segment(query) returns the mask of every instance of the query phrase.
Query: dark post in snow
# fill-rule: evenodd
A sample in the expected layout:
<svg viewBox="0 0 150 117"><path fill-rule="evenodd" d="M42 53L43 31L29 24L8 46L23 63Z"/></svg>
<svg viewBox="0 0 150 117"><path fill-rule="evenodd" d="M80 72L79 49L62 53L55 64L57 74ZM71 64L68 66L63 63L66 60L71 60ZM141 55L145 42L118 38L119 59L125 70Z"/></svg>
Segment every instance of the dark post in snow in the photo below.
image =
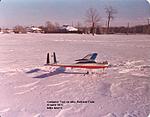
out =
<svg viewBox="0 0 150 117"><path fill-rule="evenodd" d="M147 21L148 21L147 32L149 35L150 33L150 18L148 18Z"/></svg>
<svg viewBox="0 0 150 117"><path fill-rule="evenodd" d="M55 65L57 63L56 56L55 52L53 52L54 62Z"/></svg>
<svg viewBox="0 0 150 117"><path fill-rule="evenodd" d="M150 18L148 18L147 20L148 22L148 26L150 23Z"/></svg>
<svg viewBox="0 0 150 117"><path fill-rule="evenodd" d="M128 22L127 31L127 36L129 33L129 24Z"/></svg>

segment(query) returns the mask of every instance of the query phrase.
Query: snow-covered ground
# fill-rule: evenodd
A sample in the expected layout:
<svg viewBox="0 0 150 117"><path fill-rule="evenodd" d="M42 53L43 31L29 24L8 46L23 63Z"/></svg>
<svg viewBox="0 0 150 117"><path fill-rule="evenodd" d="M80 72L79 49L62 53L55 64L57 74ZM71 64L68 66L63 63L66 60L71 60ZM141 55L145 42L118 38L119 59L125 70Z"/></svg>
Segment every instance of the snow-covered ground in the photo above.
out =
<svg viewBox="0 0 150 117"><path fill-rule="evenodd" d="M44 34L21 34L17 35L13 34L0 34L0 117L148 117L150 110L150 35L98 35L94 36L88 35L66 34L52 34L48 35ZM102 61L107 60L111 65L111 67L104 71L97 71L93 74L85 75L86 70L76 69L68 69L44 66L46 59L46 54L49 53L56 52L59 63L73 63L75 59L81 58L85 55L94 52L98 53L97 61ZM62 107L62 109L47 109L48 104L58 104L56 103L62 104L56 107ZM56 101L55 103L51 101Z"/></svg>

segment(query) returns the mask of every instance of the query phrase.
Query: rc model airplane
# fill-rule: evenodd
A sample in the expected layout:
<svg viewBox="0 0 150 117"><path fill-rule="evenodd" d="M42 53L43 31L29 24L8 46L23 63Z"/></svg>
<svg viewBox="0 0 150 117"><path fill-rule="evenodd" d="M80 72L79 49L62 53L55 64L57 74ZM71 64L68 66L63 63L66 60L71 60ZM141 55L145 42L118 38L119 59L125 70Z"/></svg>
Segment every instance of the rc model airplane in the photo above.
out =
<svg viewBox="0 0 150 117"><path fill-rule="evenodd" d="M49 56L49 52L47 55L47 61L46 65L51 66L55 66L67 68L77 68L92 69L104 69L109 67L109 65L107 61L101 62L100 63L95 61L96 57L97 57L97 53L94 53L86 55L84 58L75 60L77 62L73 64L59 64L56 59L56 55L54 51L52 56L53 57L53 61L55 62L51 63L50 64Z"/></svg>

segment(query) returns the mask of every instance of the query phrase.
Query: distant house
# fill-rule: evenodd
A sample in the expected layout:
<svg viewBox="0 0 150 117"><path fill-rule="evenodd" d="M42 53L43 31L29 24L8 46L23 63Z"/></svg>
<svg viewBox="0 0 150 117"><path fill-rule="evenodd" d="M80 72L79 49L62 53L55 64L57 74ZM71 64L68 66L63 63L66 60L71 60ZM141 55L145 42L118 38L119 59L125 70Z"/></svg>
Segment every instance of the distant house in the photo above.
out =
<svg viewBox="0 0 150 117"><path fill-rule="evenodd" d="M63 25L60 29L61 32L78 32L78 29L72 26L68 25Z"/></svg>
<svg viewBox="0 0 150 117"><path fill-rule="evenodd" d="M27 32L36 33L42 33L44 31L40 28L36 27L32 26L33 27L27 27Z"/></svg>
<svg viewBox="0 0 150 117"><path fill-rule="evenodd" d="M0 33L4 34L8 34L13 32L13 30L12 29L4 28L6 29L1 29L1 32Z"/></svg>
<svg viewBox="0 0 150 117"><path fill-rule="evenodd" d="M32 32L39 33L43 32L41 31L43 30L37 27L33 27L31 28Z"/></svg>

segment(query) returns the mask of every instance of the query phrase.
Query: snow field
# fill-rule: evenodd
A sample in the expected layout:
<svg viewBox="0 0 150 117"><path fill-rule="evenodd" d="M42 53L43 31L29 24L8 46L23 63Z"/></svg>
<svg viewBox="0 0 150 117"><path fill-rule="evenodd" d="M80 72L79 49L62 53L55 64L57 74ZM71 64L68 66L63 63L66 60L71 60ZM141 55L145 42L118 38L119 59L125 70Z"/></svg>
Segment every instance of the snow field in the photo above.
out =
<svg viewBox="0 0 150 117"><path fill-rule="evenodd" d="M150 44L149 35L128 35L130 36L122 35L96 35L95 37L88 35L45 35L39 34L17 35L11 34L9 35L0 35L0 86L0 116L9 117L147 117L150 112L150 52L148 51L150 48ZM99 54L97 61L108 60L112 66L103 72L95 71L91 74L85 75L87 70L75 69L67 69L56 67L52 67L44 66L47 52L52 52L55 51L59 62L62 63L73 63L75 59L80 58L89 53L96 52ZM47 110L46 105L48 100L57 101L63 100L66 101L94 101L94 103L66 104L63 105L63 109L53 110Z"/></svg>

